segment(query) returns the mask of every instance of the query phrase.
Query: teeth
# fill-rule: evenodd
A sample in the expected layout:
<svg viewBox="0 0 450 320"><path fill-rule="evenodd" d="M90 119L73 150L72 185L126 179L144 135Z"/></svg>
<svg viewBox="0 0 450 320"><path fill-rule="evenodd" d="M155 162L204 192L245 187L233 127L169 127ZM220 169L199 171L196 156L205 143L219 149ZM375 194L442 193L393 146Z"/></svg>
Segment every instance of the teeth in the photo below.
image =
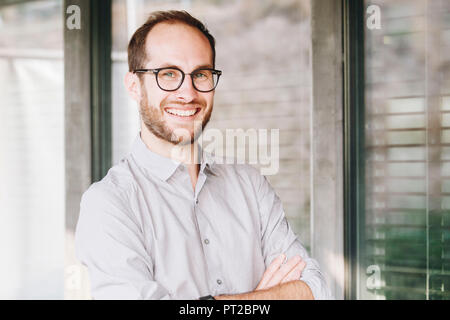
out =
<svg viewBox="0 0 450 320"><path fill-rule="evenodd" d="M166 113L167 112L174 115L181 116L191 116L195 114L196 113L196 109L192 110L188 110L170 109L166 109Z"/></svg>

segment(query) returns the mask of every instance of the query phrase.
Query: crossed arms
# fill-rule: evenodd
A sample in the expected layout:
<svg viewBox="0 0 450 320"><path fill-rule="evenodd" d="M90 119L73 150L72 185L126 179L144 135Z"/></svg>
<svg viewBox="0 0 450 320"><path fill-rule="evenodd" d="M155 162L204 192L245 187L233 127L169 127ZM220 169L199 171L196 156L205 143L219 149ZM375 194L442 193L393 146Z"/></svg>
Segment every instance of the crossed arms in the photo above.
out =
<svg viewBox="0 0 450 320"><path fill-rule="evenodd" d="M176 295L166 289L170 284L162 285L155 281L154 264L144 243L148 242L141 230L141 224L129 207L128 199L123 199L123 193L113 184L94 184L84 195L80 205L80 216L77 226L75 241L77 258L88 267L91 283L92 296L96 299L171 299ZM290 228L285 218L281 203L264 179L257 191L261 214L261 257L269 261L278 253L282 252L291 259L284 263L284 255L273 260L263 274L259 283L253 291L245 293L228 292L224 295L218 295L216 299L322 299L329 299L331 295L316 260L311 259ZM240 288L249 288L247 285ZM187 259L187 255L182 256Z"/></svg>
<svg viewBox="0 0 450 320"><path fill-rule="evenodd" d="M314 299L312 292L307 284L299 279L306 264L299 256L294 256L284 263L285 255L281 254L272 262L266 270L260 282L254 291L247 293L232 295L222 295L214 297L217 300L310 300Z"/></svg>

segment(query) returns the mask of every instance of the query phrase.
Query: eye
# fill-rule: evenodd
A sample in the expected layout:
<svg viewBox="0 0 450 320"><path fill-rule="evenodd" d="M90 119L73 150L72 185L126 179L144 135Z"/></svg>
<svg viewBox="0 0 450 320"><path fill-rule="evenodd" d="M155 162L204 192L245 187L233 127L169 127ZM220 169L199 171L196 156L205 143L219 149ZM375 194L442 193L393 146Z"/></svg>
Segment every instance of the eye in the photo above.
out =
<svg viewBox="0 0 450 320"><path fill-rule="evenodd" d="M194 74L195 79L201 80L205 80L208 79L209 75L208 77L208 72L204 70L203 71L199 71Z"/></svg>
<svg viewBox="0 0 450 320"><path fill-rule="evenodd" d="M169 81L178 81L181 77L181 72L175 69L169 68L165 69L161 69L159 73L158 72L158 77L160 80Z"/></svg>
<svg viewBox="0 0 450 320"><path fill-rule="evenodd" d="M171 78L175 77L175 73L172 71L164 71L162 74L162 76L167 78Z"/></svg>

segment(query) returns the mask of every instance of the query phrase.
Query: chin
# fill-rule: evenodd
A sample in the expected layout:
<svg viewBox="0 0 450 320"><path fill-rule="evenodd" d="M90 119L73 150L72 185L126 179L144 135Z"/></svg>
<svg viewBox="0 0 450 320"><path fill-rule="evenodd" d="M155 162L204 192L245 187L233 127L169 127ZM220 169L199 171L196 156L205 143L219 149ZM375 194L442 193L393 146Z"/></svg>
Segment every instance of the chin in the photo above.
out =
<svg viewBox="0 0 450 320"><path fill-rule="evenodd" d="M188 132L183 132L183 134L176 134L177 130L186 130L188 129L180 128L174 128L176 129L172 130L172 137L171 142L174 144L178 144L182 145L191 144L194 140L194 133L192 133L189 129L189 134L186 133Z"/></svg>
<svg viewBox="0 0 450 320"><path fill-rule="evenodd" d="M177 141L179 141L173 144L177 145L182 146L193 144L194 140L194 137L188 137L182 136L184 137L177 137Z"/></svg>

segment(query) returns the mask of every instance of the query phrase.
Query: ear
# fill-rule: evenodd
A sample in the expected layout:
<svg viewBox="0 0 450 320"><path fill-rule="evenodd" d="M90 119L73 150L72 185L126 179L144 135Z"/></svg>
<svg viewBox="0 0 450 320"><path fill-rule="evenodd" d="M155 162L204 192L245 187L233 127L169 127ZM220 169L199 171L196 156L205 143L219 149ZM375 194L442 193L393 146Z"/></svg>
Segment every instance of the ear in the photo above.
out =
<svg viewBox="0 0 450 320"><path fill-rule="evenodd" d="M124 84L127 90L130 97L134 100L139 103L140 102L142 97L141 90L140 80L136 74L131 72L127 72L124 79Z"/></svg>

